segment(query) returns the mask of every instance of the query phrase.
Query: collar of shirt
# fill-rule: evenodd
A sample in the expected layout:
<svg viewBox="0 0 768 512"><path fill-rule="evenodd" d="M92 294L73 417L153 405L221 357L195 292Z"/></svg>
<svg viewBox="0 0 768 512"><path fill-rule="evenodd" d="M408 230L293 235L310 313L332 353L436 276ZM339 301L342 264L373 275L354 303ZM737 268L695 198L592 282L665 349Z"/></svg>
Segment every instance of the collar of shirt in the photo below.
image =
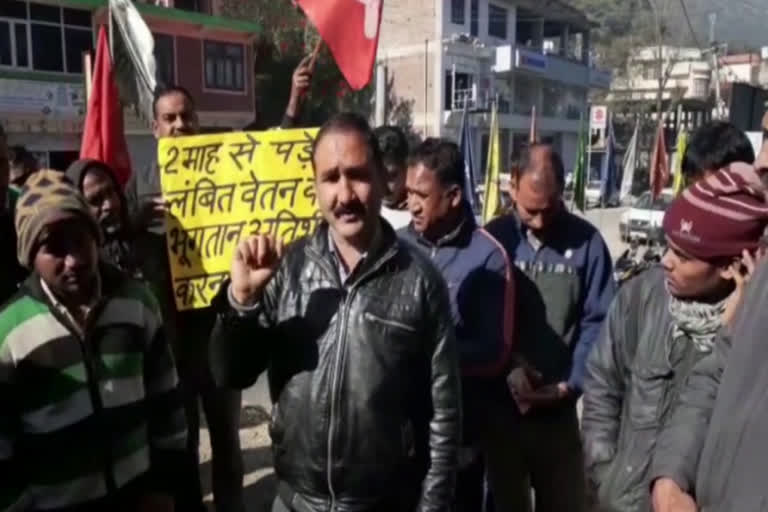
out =
<svg viewBox="0 0 768 512"><path fill-rule="evenodd" d="M349 278L355 269L347 269L346 266L339 255L331 233L331 228L328 226L328 246L337 269L342 285L346 285ZM364 263L373 248L375 248L379 242L381 235L379 226L374 233L373 238L369 246L369 249L362 254L357 266L358 267Z"/></svg>
<svg viewBox="0 0 768 512"><path fill-rule="evenodd" d="M90 313L101 298L101 278L97 273L97 283L95 297L89 304L80 307L81 314L74 315L64 304L59 301L43 279L40 278L41 287L54 308L68 320L77 331L78 335L83 336L85 324ZM82 322L77 319L82 317Z"/></svg>

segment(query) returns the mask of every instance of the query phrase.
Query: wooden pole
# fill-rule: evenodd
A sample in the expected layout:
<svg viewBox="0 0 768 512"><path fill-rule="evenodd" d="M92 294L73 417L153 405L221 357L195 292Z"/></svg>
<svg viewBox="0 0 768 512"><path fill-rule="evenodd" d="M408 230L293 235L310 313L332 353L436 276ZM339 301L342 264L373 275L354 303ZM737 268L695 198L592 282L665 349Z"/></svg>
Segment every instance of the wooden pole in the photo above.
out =
<svg viewBox="0 0 768 512"><path fill-rule="evenodd" d="M85 51L82 55L83 60L84 80L85 78L86 108L88 104L91 96L92 91L93 73L92 56L90 51Z"/></svg>
<svg viewBox="0 0 768 512"><path fill-rule="evenodd" d="M311 55L311 58L309 66L310 73L314 72L315 67L318 57L323 46L323 40L320 36Z"/></svg>

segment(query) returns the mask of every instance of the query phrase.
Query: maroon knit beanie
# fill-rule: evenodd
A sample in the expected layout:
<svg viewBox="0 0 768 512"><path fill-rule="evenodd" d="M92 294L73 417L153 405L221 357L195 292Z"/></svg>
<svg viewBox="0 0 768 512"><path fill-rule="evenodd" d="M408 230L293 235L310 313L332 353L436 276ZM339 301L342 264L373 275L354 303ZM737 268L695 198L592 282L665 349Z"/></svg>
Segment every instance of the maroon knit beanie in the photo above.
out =
<svg viewBox="0 0 768 512"><path fill-rule="evenodd" d="M664 232L673 244L692 257L700 260L709 261L740 256L743 250L756 250L768 224L768 202L766 191L753 167L747 164L735 163L705 178L688 188L672 203L666 212L663 223Z"/></svg>

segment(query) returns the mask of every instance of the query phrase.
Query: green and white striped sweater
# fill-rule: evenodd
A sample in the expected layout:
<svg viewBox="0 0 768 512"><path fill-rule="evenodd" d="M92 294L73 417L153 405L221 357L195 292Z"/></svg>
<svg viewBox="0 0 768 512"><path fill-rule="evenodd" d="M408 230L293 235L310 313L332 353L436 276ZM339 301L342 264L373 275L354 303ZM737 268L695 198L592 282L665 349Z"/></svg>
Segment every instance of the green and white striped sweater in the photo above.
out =
<svg viewBox="0 0 768 512"><path fill-rule="evenodd" d="M0 510L56 511L107 510L147 492L174 492L178 485L175 481L183 471L186 426L173 359L163 333L161 318L156 300L143 284L128 278L109 266L101 269L103 298L92 311L82 336L53 305L41 286L40 278L33 274L0 312Z"/></svg>

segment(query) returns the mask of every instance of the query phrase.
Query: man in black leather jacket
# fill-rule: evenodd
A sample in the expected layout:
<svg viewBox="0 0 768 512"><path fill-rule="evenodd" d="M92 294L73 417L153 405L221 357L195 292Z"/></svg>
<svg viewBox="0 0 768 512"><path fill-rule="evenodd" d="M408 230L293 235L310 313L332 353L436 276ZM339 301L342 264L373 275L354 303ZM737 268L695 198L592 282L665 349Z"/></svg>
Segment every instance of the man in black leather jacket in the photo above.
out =
<svg viewBox="0 0 768 512"><path fill-rule="evenodd" d="M273 510L303 512L449 511L453 492L460 437L461 413L457 354L446 285L434 267L415 249L398 241L392 228L378 216L385 187L376 141L365 120L354 114L340 114L326 123L318 135L312 152L318 203L325 220L311 237L302 239L283 250L281 242L261 234L240 242L233 259L230 284L212 341L212 367L218 383L241 388L252 384L264 369L269 368L270 392L275 403L270 428L279 495Z"/></svg>

